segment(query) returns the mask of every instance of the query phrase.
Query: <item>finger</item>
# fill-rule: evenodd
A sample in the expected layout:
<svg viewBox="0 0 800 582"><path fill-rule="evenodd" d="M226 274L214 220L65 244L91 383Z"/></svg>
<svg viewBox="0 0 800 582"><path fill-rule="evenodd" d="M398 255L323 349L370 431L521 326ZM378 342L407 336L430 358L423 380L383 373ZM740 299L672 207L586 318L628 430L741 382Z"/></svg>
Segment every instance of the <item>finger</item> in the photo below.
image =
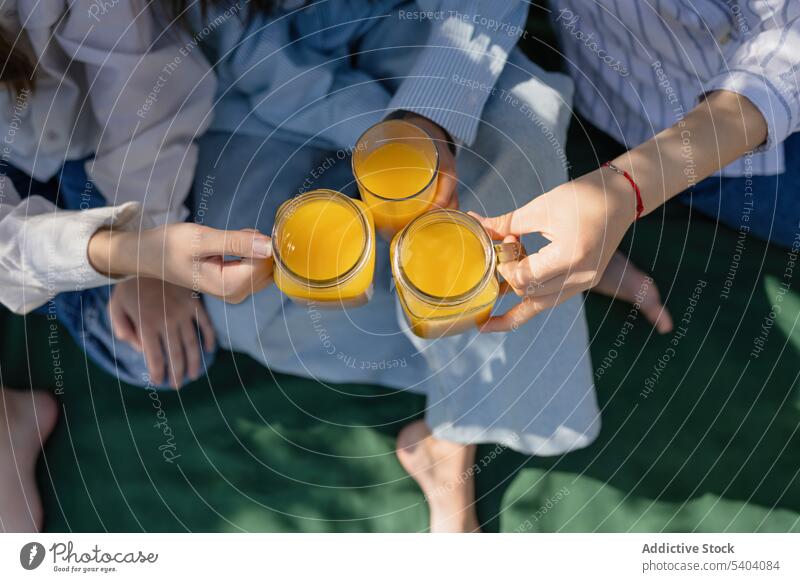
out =
<svg viewBox="0 0 800 582"><path fill-rule="evenodd" d="M509 261L511 262L498 263L497 270L500 275L510 291L512 291L519 296L523 296L525 293L526 287L518 287L514 285L515 278L515 274L519 264L519 261Z"/></svg>
<svg viewBox="0 0 800 582"><path fill-rule="evenodd" d="M440 168L437 184L437 190L434 202L435 205L442 208L457 208L458 204L457 187L457 176L454 164L453 167L446 167ZM452 156L448 150L447 155Z"/></svg>
<svg viewBox="0 0 800 582"><path fill-rule="evenodd" d="M483 333L489 333L515 331L538 314L563 302L574 294L562 294L549 295L542 297L524 297L521 302L510 309L505 313L501 315L491 317L482 327L480 331Z"/></svg>
<svg viewBox="0 0 800 582"><path fill-rule="evenodd" d="M510 283L515 293L521 297L527 295L548 295L562 292L568 280L569 266L556 263L555 251L548 245L541 248L538 253L529 256L523 247L520 261L499 264L498 270L503 277ZM512 240L516 237L506 237L504 241Z"/></svg>
<svg viewBox="0 0 800 582"><path fill-rule="evenodd" d="M547 210L545 201L540 196L522 207L511 212L495 217L485 217L474 212L468 213L477 219L492 237L499 240L509 235L520 236L533 232L538 232L544 230L547 224Z"/></svg>
<svg viewBox="0 0 800 582"><path fill-rule="evenodd" d="M111 301L108 306L110 320L114 336L121 341L130 345L136 350L142 352L142 345L134 322L117 302Z"/></svg>
<svg viewBox="0 0 800 582"><path fill-rule="evenodd" d="M196 312L196 319L201 335L202 335L204 348L206 352L210 352L214 350L216 343L216 337L214 328L202 302L198 302Z"/></svg>
<svg viewBox="0 0 800 582"><path fill-rule="evenodd" d="M527 252L521 244L519 238L515 236L510 235L503 238L502 242L505 244L519 244L519 252L517 260L499 260L497 270L507 285L504 289L505 293L512 289L518 295L524 295L524 289L514 287L515 275L517 269L520 261L527 256Z"/></svg>
<svg viewBox="0 0 800 582"><path fill-rule="evenodd" d="M515 292L515 291L507 281L503 280L500 283L499 292L501 296L507 295L507 294L511 292Z"/></svg>
<svg viewBox="0 0 800 582"><path fill-rule="evenodd" d="M513 284L512 287L518 296L542 296L560 293L564 291L570 280L566 273L554 277L540 284L536 279L528 279L523 286L518 283Z"/></svg>
<svg viewBox="0 0 800 582"><path fill-rule="evenodd" d="M239 269L245 271L249 270L250 274L249 293L253 294L259 292L267 286L273 281L274 269L274 263L271 259L267 261L261 260L244 259Z"/></svg>
<svg viewBox="0 0 800 582"><path fill-rule="evenodd" d="M272 258L272 246L270 237L251 230L227 231L207 228L203 230L203 234L200 240L198 251L201 256L230 256L250 258Z"/></svg>
<svg viewBox="0 0 800 582"><path fill-rule="evenodd" d="M543 247L539 251L520 260L516 265L513 274L508 275L508 280L518 293L529 295L544 295L559 292L563 287L570 269L569 262L562 259L563 255L553 242Z"/></svg>
<svg viewBox="0 0 800 582"><path fill-rule="evenodd" d="M158 331L149 327L142 327L141 339L144 355L151 380L154 385L161 385L165 380L165 362L163 349Z"/></svg>
<svg viewBox="0 0 800 582"><path fill-rule="evenodd" d="M449 202L448 202L447 206L445 206L446 209L457 210L459 209L459 197L457 192L455 192L451 197Z"/></svg>
<svg viewBox="0 0 800 582"><path fill-rule="evenodd" d="M240 302L252 294L262 290L272 281L273 267L272 261L245 259L234 263L229 262L222 265L220 269L221 285L221 291L217 295L226 301L234 303Z"/></svg>
<svg viewBox="0 0 800 582"><path fill-rule="evenodd" d="M176 389L180 388L186 376L186 364L185 347L183 343L183 335L178 325L174 324L170 324L167 328L162 338L163 344L166 346L168 358L168 372L172 386Z"/></svg>
<svg viewBox="0 0 800 582"><path fill-rule="evenodd" d="M181 340L186 360L186 373L191 380L195 380L200 377L202 364L202 356L200 344L198 336L198 327L194 325L194 320L185 322L180 328Z"/></svg>
<svg viewBox="0 0 800 582"><path fill-rule="evenodd" d="M273 270L274 264L272 259L240 259L224 261L221 256L205 257L200 263L200 276L196 286L205 294L228 301L235 296L240 301L253 293L260 291L271 283L273 276Z"/></svg>

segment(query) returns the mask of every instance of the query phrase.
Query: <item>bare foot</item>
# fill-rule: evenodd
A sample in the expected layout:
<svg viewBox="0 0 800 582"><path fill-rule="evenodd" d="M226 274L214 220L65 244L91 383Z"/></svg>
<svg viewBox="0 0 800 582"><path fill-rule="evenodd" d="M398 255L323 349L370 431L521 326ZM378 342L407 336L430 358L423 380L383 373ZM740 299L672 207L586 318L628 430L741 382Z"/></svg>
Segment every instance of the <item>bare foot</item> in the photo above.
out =
<svg viewBox="0 0 800 582"><path fill-rule="evenodd" d="M50 394L42 391L20 391L0 389L0 532L35 532L40 530L43 524L43 511L35 477L35 467L43 445L53 430L58 416L57 402Z"/></svg>
<svg viewBox="0 0 800 582"><path fill-rule="evenodd" d="M672 318L666 307L662 304L659 291L652 278L641 271L621 252L617 251L613 256L600 281L592 290L601 294L630 303L639 303L641 312L649 322L655 326L657 331L661 334L669 333L673 328Z"/></svg>
<svg viewBox="0 0 800 582"><path fill-rule="evenodd" d="M423 420L419 420L403 428L398 437L396 454L401 464L420 486L428 503L430 512L430 532L435 533L460 533L481 531L475 510L474 487L474 463L476 447L462 445L434 438Z"/></svg>

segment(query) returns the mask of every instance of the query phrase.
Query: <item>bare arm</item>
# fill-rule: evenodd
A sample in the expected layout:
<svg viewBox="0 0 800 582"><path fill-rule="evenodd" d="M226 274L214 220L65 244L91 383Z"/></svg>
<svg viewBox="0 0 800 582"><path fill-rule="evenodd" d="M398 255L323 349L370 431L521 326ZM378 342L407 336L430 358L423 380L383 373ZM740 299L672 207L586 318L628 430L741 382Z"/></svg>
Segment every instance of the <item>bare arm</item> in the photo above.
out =
<svg viewBox="0 0 800 582"><path fill-rule="evenodd" d="M645 213L651 212L673 197L764 143L767 136L767 123L757 108L746 98L728 91L718 91L711 94L687 115L682 121L663 131L650 140L615 159L614 164L630 173L642 189Z"/></svg>
<svg viewBox="0 0 800 582"><path fill-rule="evenodd" d="M212 295L237 303L268 285L272 276L271 243L269 237L253 231L222 231L191 223L180 223L138 232L131 231L99 230L90 239L87 250L89 262L96 271L117 276L133 276L163 280L198 292ZM242 257L226 261L225 257Z"/></svg>

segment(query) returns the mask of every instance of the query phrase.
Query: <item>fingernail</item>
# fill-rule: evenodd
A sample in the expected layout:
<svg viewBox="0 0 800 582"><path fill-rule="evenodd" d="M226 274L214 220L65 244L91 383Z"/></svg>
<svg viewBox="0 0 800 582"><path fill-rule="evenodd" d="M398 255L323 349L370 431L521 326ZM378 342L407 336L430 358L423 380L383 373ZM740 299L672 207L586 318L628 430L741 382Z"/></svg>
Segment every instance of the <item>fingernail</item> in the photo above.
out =
<svg viewBox="0 0 800 582"><path fill-rule="evenodd" d="M267 237L257 237L254 238L252 247L254 256L258 258L268 258L272 257L272 246L271 239Z"/></svg>

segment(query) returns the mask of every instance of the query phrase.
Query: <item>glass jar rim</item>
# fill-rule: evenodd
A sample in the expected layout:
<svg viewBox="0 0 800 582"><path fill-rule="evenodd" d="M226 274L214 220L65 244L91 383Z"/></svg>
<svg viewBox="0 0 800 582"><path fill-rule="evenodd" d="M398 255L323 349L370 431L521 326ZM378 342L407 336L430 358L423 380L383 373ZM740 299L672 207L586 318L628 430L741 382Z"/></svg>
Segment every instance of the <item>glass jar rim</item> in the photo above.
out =
<svg viewBox="0 0 800 582"><path fill-rule="evenodd" d="M280 268L292 279L296 282L314 289L325 289L338 286L346 283L358 274L369 259L370 254L374 241L370 234L369 222L365 214L365 210L349 197L339 191L328 189L317 189L296 196L284 202L277 211L272 231L273 247L273 256L276 267ZM343 273L332 278L324 279L312 279L301 275L292 270L281 257L279 241L280 228L285 220L298 208L312 199L319 199L330 200L347 205L354 211L360 222L365 241L361 253L355 263Z"/></svg>
<svg viewBox="0 0 800 582"><path fill-rule="evenodd" d="M433 145L435 160L434 166L431 178L419 191L412 195L400 198L389 198L376 193L366 186L360 178L356 169L356 158L355 151L351 158L351 168L356 181L358 185L371 195L380 200L390 202L401 202L411 200L420 196L431 186L438 177L440 162L440 157L437 145L433 137L427 130L409 122L401 119L389 119L372 126L362 133L356 142L356 146L355 150L358 151L359 145L368 133L380 125L396 124L400 124L411 127L415 130L421 132ZM389 143L392 139L386 139Z"/></svg>
<svg viewBox="0 0 800 582"><path fill-rule="evenodd" d="M486 286L495 274L494 266L496 262L495 249L490 237L476 219L462 211L449 209L437 209L425 213L414 219L398 234L393 258L394 268L404 286L408 288L417 299L425 302L443 306L455 306L469 301L478 295ZM445 297L429 294L415 285L403 268L401 259L404 240L412 231L414 227L419 228L427 221L446 222L457 222L469 229L481 243L484 250L485 259L483 276L474 286L461 294Z"/></svg>

